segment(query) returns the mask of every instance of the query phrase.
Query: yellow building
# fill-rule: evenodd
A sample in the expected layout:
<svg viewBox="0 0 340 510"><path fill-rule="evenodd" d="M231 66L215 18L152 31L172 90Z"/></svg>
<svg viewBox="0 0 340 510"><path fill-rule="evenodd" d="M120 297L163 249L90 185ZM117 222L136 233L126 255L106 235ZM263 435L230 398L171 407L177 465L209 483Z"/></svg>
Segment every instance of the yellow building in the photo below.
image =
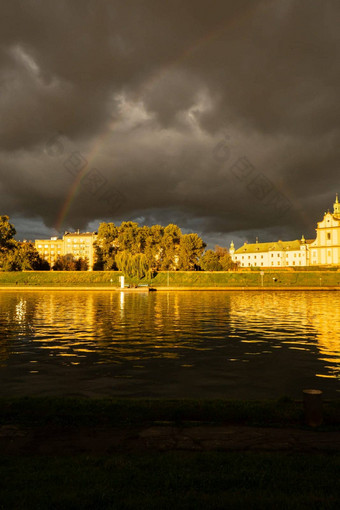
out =
<svg viewBox="0 0 340 510"><path fill-rule="evenodd" d="M336 200L333 206L333 214L329 212L325 213L322 221L317 224L316 234L316 239L310 246L310 265L340 265L340 206L338 198L336 194Z"/></svg>
<svg viewBox="0 0 340 510"><path fill-rule="evenodd" d="M303 235L301 240L285 241L281 241L266 243L256 243L250 244L246 243L236 251L232 241L229 251L233 261L237 263L241 267L260 267L274 268L315 265L316 266L329 266L340 265L340 203L336 194L333 213L326 212L322 221L318 223L316 231L317 235L315 240L305 240Z"/></svg>
<svg viewBox="0 0 340 510"><path fill-rule="evenodd" d="M238 263L239 267L279 268L293 266L304 266L309 265L309 254L308 247L312 240L305 240L303 236L301 240L269 242L270 243L256 243L250 244L246 243L241 247L235 251L234 244L232 243L229 251L233 261Z"/></svg>
<svg viewBox="0 0 340 510"><path fill-rule="evenodd" d="M35 240L35 246L41 257L48 261L51 267L53 266L59 256L62 256L70 254L76 259L82 258L88 260L89 270L92 270L94 262L94 257L95 253L93 244L97 238L97 232L91 233L90 232L82 233L78 232L74 233L66 232L61 240L56 237L52 237L48 240Z"/></svg>

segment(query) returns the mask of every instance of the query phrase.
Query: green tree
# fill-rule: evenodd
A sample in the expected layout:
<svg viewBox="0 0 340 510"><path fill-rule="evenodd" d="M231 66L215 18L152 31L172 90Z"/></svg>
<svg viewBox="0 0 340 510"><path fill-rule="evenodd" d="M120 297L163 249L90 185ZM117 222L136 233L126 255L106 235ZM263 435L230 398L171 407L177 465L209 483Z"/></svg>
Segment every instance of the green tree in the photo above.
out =
<svg viewBox="0 0 340 510"><path fill-rule="evenodd" d="M211 250L207 250L201 257L199 263L200 267L205 271L221 271L222 269L222 265L220 264L220 260L218 255L215 251Z"/></svg>
<svg viewBox="0 0 340 510"><path fill-rule="evenodd" d="M34 270L49 269L48 263L41 259L37 251L31 242L19 242L14 239L16 232L15 228L9 221L9 216L0 216L0 266L3 270L8 271Z"/></svg>
<svg viewBox="0 0 340 510"><path fill-rule="evenodd" d="M237 264L233 262L231 257L227 248L216 245L214 250L207 250L202 256L200 260L200 265L203 270L208 271L226 271L230 270L237 269Z"/></svg>
<svg viewBox="0 0 340 510"><path fill-rule="evenodd" d="M87 271L89 267L89 263L87 257L83 258L81 257L75 261L76 265L76 271Z"/></svg>
<svg viewBox="0 0 340 510"><path fill-rule="evenodd" d="M5 215L4 216L0 216L0 250L9 249L13 247L14 243L13 244L14 239L13 239L16 233L16 231L14 227L9 221L9 217Z"/></svg>
<svg viewBox="0 0 340 510"><path fill-rule="evenodd" d="M180 240L179 253L179 268L183 270L194 270L196 267L203 252L206 245L200 237L196 234L192 233L193 234L187 234L182 236Z"/></svg>
<svg viewBox="0 0 340 510"><path fill-rule="evenodd" d="M164 233L161 244L162 248L162 253L161 270L175 270L177 267L177 260L179 257L179 251L180 241L182 234L180 228L176 225L170 224L164 228Z"/></svg>
<svg viewBox="0 0 340 510"><path fill-rule="evenodd" d="M138 253L140 249L140 239L138 235L139 228L138 223L132 222L122 222L119 228L118 239L118 245L119 251L126 251L132 254Z"/></svg>
<svg viewBox="0 0 340 510"><path fill-rule="evenodd" d="M160 225L154 225L149 228L148 236L145 243L145 253L147 262L149 266L153 271L157 271L160 269L162 261L162 241L164 233L164 228Z"/></svg>
<svg viewBox="0 0 340 510"><path fill-rule="evenodd" d="M117 265L120 271L127 277L131 280L133 284L137 286L141 279L145 278L145 277L149 278L151 274L149 266L147 262L145 254L138 253L136 254L132 254L127 251L122 251L117 254L116 259Z"/></svg>
<svg viewBox="0 0 340 510"><path fill-rule="evenodd" d="M117 252L118 240L118 229L114 223L101 223L98 230L98 236L95 245L96 259L94 265L94 270L106 270L117 269L115 262L115 256Z"/></svg>
<svg viewBox="0 0 340 510"><path fill-rule="evenodd" d="M237 263L233 262L229 252L227 248L221 247L217 245L215 247L215 251L219 258L219 261L221 265L222 270L225 271L237 269Z"/></svg>
<svg viewBox="0 0 340 510"><path fill-rule="evenodd" d="M53 267L53 270L58 271L76 271L77 269L77 262L72 254L67 254L65 255L59 255Z"/></svg>
<svg viewBox="0 0 340 510"><path fill-rule="evenodd" d="M24 242L20 243L17 243L17 249L21 262L21 270L48 270L50 267L47 261L41 258L33 243L31 242Z"/></svg>

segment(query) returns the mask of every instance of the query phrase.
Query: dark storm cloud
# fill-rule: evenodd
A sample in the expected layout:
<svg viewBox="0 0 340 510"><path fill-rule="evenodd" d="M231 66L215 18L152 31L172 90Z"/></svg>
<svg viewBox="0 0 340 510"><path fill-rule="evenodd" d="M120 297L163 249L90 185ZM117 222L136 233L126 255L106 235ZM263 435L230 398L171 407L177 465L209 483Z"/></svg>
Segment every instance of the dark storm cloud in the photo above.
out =
<svg viewBox="0 0 340 510"><path fill-rule="evenodd" d="M11 2L0 7L0 177L1 212L33 222L41 219L47 227L58 226L58 217L64 220L60 227L84 228L94 220L139 218L143 222L176 222L183 228L193 229L212 239L235 236L242 240L259 232L265 237L313 236L315 223L332 203L338 185L339 137L338 119L339 47L339 5L337 1L316 2L308 0L216 2L186 1L46 1L29 0ZM72 186L82 166L75 164L78 157L86 163L77 191L72 195Z"/></svg>

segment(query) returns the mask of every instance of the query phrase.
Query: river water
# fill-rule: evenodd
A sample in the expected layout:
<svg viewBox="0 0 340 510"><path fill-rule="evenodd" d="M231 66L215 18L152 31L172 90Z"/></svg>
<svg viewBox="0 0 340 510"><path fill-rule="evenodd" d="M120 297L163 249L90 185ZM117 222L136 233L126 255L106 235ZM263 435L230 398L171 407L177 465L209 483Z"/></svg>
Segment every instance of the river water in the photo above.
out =
<svg viewBox="0 0 340 510"><path fill-rule="evenodd" d="M300 399L303 388L323 389L325 398L339 398L340 358L340 292L321 292L279 291L271 292L213 291L130 293L99 291L1 291L0 296L0 395L82 395L86 396L260 399L287 396Z"/></svg>

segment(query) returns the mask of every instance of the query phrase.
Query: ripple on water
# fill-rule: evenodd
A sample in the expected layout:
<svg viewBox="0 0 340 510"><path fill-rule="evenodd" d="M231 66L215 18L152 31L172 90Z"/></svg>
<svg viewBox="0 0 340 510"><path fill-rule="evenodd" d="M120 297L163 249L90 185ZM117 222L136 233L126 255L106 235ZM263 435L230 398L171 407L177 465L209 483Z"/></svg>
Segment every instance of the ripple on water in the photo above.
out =
<svg viewBox="0 0 340 510"><path fill-rule="evenodd" d="M111 377L124 379L128 369L129 389L134 395L133 384L142 385L145 393L154 394L155 389L165 395L172 396L172 391L182 396L197 396L240 395L243 390L255 395L289 394L293 389L321 381L322 387L336 391L339 377L340 348L338 339L340 330L340 293L312 292L261 293L195 292L152 293L144 296L97 291L88 293L72 292L24 293L0 293L0 363L6 387L6 366L20 380L23 363L27 363L37 377L41 376L41 365L51 366L55 385L66 385L69 376L73 386L80 369L82 382L93 377L93 369L112 369ZM214 374L218 374L219 386L214 383ZM208 388L213 386L215 390L210 394Z"/></svg>

